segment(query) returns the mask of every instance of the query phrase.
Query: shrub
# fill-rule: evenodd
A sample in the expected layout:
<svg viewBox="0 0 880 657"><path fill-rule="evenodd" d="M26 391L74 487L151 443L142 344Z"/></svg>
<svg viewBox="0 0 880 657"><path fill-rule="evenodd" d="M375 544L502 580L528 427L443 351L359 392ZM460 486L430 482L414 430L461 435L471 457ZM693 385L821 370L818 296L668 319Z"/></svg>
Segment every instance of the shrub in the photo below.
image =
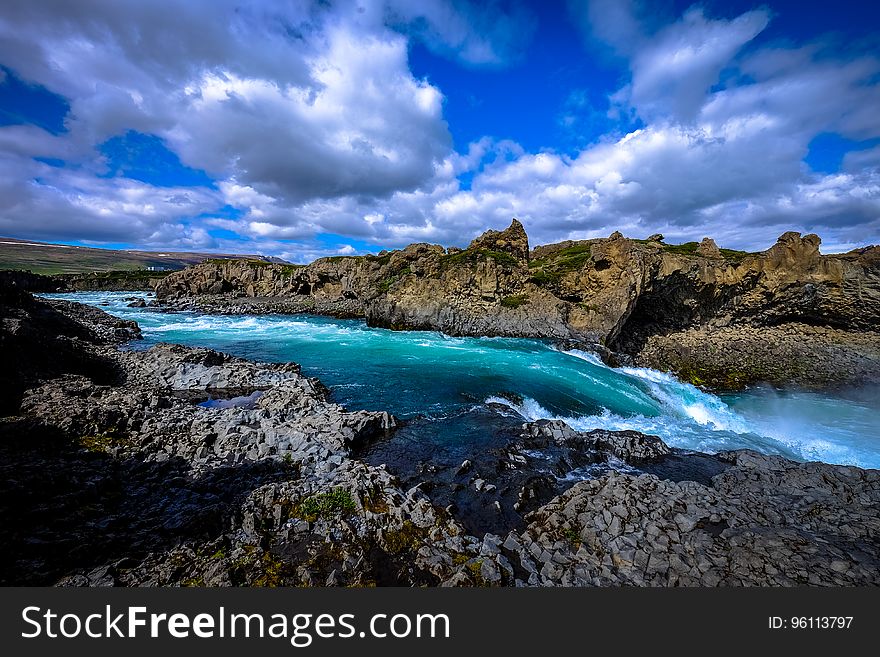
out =
<svg viewBox="0 0 880 657"><path fill-rule="evenodd" d="M514 309L529 303L529 299L528 295L512 295L503 298L500 303L502 307Z"/></svg>
<svg viewBox="0 0 880 657"><path fill-rule="evenodd" d="M297 515L311 522L319 518L326 518L338 514L354 512L357 508L355 501L347 490L340 488L336 488L331 491L317 494L304 499L299 505Z"/></svg>

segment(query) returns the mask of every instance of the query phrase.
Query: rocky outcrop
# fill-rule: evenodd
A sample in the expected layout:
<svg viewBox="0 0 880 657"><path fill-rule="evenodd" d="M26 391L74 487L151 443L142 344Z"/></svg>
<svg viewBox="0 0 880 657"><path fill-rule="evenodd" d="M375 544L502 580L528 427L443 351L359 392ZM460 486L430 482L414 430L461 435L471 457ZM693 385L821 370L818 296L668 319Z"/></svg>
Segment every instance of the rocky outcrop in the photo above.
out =
<svg viewBox="0 0 880 657"><path fill-rule="evenodd" d="M92 307L58 301L46 302L34 298L18 286L0 282L0 351L3 355L3 365L0 369L0 415L12 412L18 407L24 390L42 379L70 373L90 376L103 383L110 382L118 376L115 368L104 355L89 348L91 344L114 345L139 337L140 331L135 323L111 317Z"/></svg>
<svg viewBox="0 0 880 657"><path fill-rule="evenodd" d="M820 255L818 236L786 232L768 251L748 254L719 248L709 237L698 244L667 245L658 234L646 240L631 240L616 232L607 239L562 242L529 250L527 234L516 219L505 231L488 231L463 250L420 244L376 256L325 258L303 267L248 261L212 261L169 276L157 286L157 297L173 306L224 312L315 312L366 319L371 325L393 328L438 330L455 335L493 335L566 339L606 347L629 356L638 364L687 374L691 380L723 386L765 381L779 385L856 384L880 378L880 246L838 255ZM808 367L738 367L735 377L717 375L737 353L737 332L759 332L768 339L750 340L751 362L767 362L787 352L774 347L781 326L785 334L797 334L801 349L817 354L810 367L824 370L820 377L798 375ZM667 344L677 335L711 335L712 350L694 349L673 357ZM832 350L848 352L842 359L820 360L830 350L824 333L813 328L828 328L834 336ZM851 371L846 363L859 362Z"/></svg>
<svg viewBox="0 0 880 657"><path fill-rule="evenodd" d="M799 464L781 458L742 451L719 455L733 466L713 478L711 487L690 481L673 482L645 474L637 475L613 473L578 484L530 516L527 530L509 534L502 543L515 569L532 585L753 586L835 585L840 586L876 585L880 576L877 508L880 503L880 472L813 463Z"/></svg>

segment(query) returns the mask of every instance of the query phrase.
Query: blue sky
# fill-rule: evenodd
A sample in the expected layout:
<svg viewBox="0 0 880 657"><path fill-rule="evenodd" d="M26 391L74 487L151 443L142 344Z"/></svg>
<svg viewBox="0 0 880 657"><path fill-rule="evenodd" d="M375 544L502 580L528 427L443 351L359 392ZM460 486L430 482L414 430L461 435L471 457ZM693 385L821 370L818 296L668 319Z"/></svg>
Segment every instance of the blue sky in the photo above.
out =
<svg viewBox="0 0 880 657"><path fill-rule="evenodd" d="M712 236L725 247L764 249L786 230L819 233L825 251L840 251L880 241L880 8L868 3L612 1L470 3L456 0L235 3L231 0L34 2L8 0L0 11L0 236L101 246L264 253L304 262L322 255L367 252L423 241L461 246L487 228L501 228L517 215L535 243L605 236L616 230L637 238L661 231L672 242Z"/></svg>

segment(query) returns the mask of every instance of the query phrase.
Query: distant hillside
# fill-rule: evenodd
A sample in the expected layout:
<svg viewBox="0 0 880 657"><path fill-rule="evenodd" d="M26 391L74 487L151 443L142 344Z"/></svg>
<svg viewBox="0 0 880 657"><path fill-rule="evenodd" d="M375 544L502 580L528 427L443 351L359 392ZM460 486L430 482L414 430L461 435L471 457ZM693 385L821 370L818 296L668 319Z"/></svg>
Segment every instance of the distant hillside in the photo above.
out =
<svg viewBox="0 0 880 657"><path fill-rule="evenodd" d="M244 258L259 259L272 262L285 263L282 259L251 254L227 254L184 252L158 252L106 249L50 244L0 237L0 269L20 269L48 275L64 273L85 273L100 271L144 270L150 268L161 270L179 270L207 259Z"/></svg>

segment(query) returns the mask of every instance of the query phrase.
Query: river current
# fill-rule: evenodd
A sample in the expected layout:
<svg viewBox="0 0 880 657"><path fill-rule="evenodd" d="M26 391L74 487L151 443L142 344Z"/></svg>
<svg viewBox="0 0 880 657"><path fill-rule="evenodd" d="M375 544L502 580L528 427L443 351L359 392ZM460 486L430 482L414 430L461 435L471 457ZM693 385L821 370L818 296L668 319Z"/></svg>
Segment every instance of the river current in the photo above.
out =
<svg viewBox="0 0 880 657"><path fill-rule="evenodd" d="M499 427L541 418L561 418L577 429L632 429L659 436L671 446L706 452L744 448L796 458L880 469L880 389L874 387L823 394L758 386L741 393L720 396L708 393L665 373L643 368L609 368L592 354L576 350L559 350L550 341L498 338L457 338L434 332L393 331L368 327L364 322L303 315L240 316L158 312L152 308L128 308L125 298L142 294L121 291L45 295L95 305L121 318L137 320L144 333L143 345L166 342L209 347L251 359L266 361L296 361L307 375L318 377L332 390L334 400L351 409L386 410L409 422L402 439L415 443L411 448L452 461L482 447Z"/></svg>

